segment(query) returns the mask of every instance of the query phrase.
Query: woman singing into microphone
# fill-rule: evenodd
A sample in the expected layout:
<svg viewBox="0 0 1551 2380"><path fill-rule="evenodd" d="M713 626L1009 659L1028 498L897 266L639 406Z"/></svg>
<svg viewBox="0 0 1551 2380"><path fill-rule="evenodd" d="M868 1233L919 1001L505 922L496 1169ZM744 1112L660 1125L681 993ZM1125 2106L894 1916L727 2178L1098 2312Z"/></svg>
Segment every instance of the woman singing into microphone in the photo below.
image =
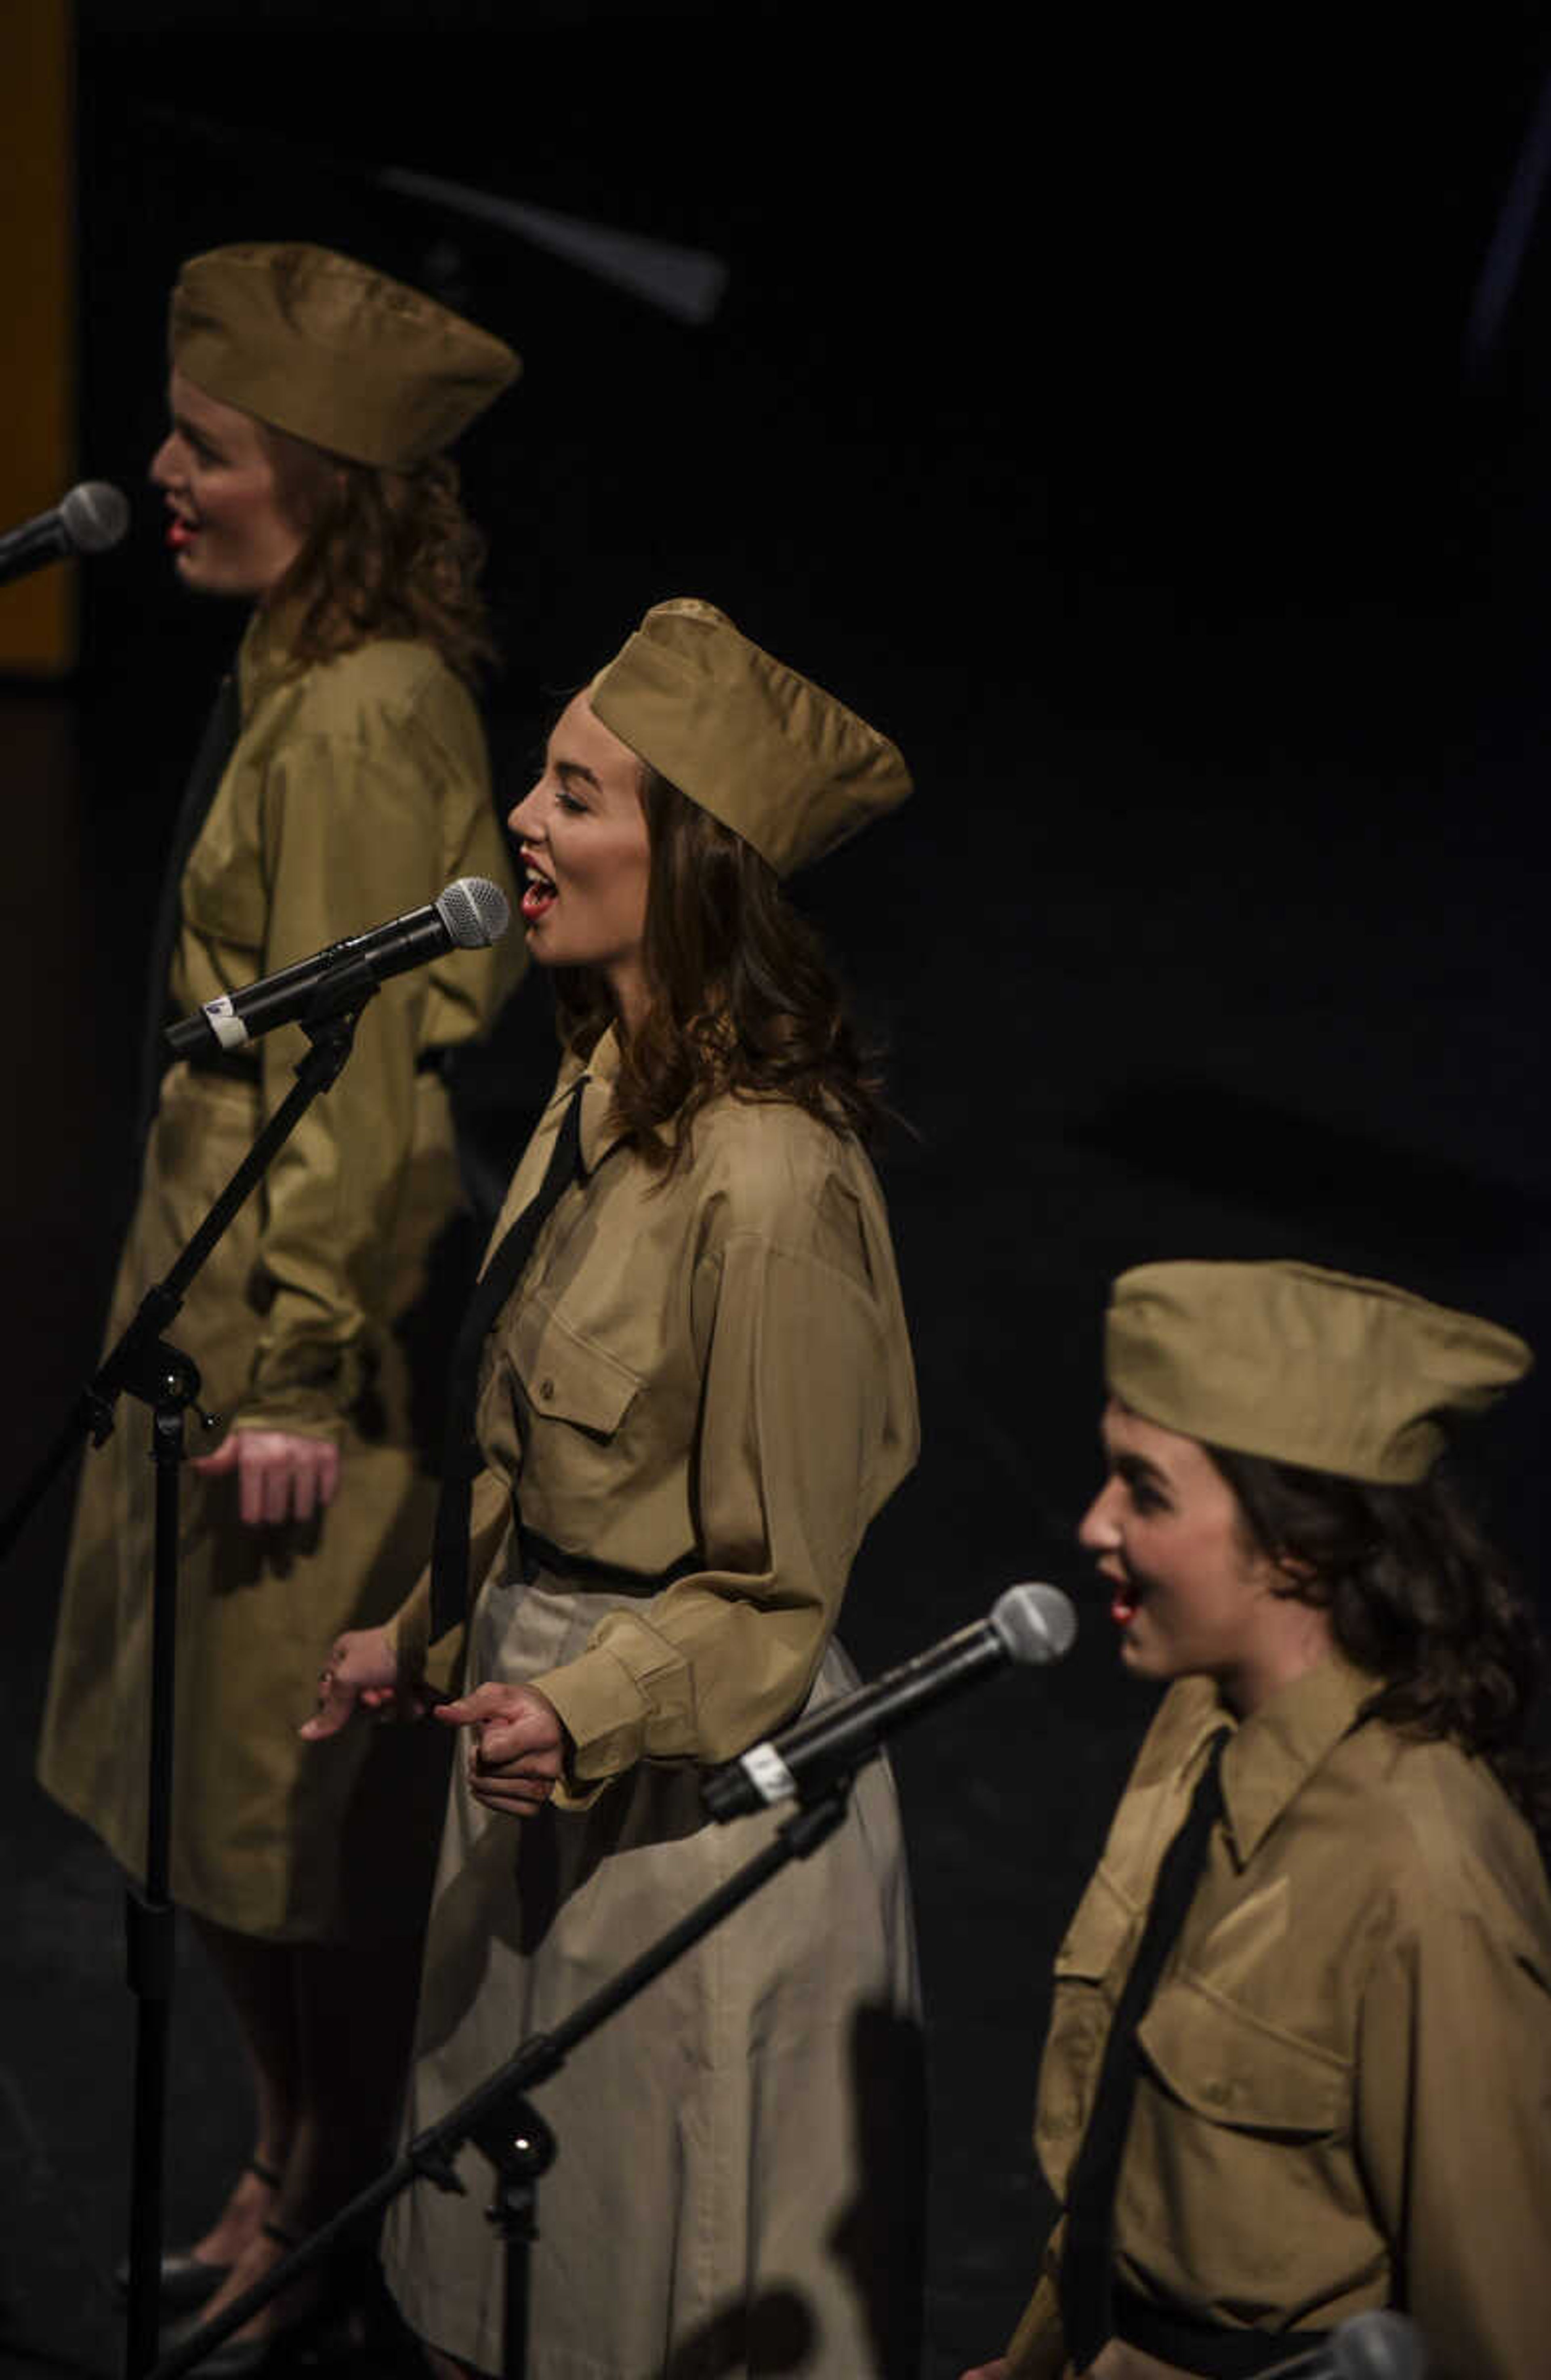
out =
<svg viewBox="0 0 1551 2380"><path fill-rule="evenodd" d="M310 1704L321 1631L386 1617L412 1583L435 1505L415 1363L430 1262L460 1203L442 1058L486 1026L520 963L512 941L491 951L454 951L389 983L366 1008L344 1074L311 1108L196 1281L177 1330L226 1433L185 1483L170 1889L199 1924L249 2050L258 2104L254 2158L208 2231L163 2271L167 2301L219 2307L360 2183L381 2155L401 2065L443 1780L427 1742L365 1731L333 1763L302 1756L283 1714ZM178 1014L433 898L459 874L510 881L470 681L489 650L475 578L481 552L444 449L515 376L517 360L500 341L364 264L307 246L239 246L194 258L172 293L170 429L152 463L177 576L192 592L246 602L252 613L186 803L155 1009ZM136 1874L144 1859L151 1471L134 1410L83 1473L42 1736L42 1781ZM162 1081L109 1324L110 1342L168 1266L288 1088L306 1041L292 1026L247 1049L176 1064ZM222 2352L224 2371L255 2369L298 2307L274 2306Z"/></svg>
<svg viewBox="0 0 1551 2380"><path fill-rule="evenodd" d="M695 1906L769 1837L769 1813L721 1828L704 1820L700 1774L848 1682L831 1632L862 1532L915 1458L914 1377L885 1210L862 1140L877 1104L826 963L781 880L903 798L910 784L896 747L824 691L750 642L707 603L661 603L556 724L538 783L515 808L530 953L555 975L564 1052L555 1096L516 1174L475 1310L466 1536L442 1523L434 1600L420 1595L397 1625L336 1643L309 1732L320 1738L420 1678L428 1635L442 1681L467 1614L463 1696L441 1714L463 1729L422 1981L411 2125L427 2124ZM797 2371L844 2380L915 2373L920 2193L914 1949L891 1785L881 1763L858 1776L847 1822L588 2041L539 2095L561 2150L541 2188L527 2364L536 2380L646 2380L646 2374ZM390 2221L388 2277L441 2373L505 2369L502 2251L483 2214L491 2170L469 2150L462 2198L418 2187Z"/></svg>
<svg viewBox="0 0 1551 2380"><path fill-rule="evenodd" d="M1374 1281L1282 1263L1151 1263L1117 1280L1107 1320L1103 1485L1082 1524L1129 1671L1169 1683L1060 1951L1035 2131L1040 2162L1063 2207L1038 2286L1007 2355L964 2380L1254 2380L1283 2370L1358 2371L1330 2339L1350 2318L1393 2308L1413 2321L1434 2380L1519 2380L1545 2368L1551 2334L1551 1900L1535 1829L1546 1817L1545 1783L1525 1741L1541 1662L1529 1612L1457 1498L1445 1456L1452 1431L1528 1370L1531 1351L1508 1330Z"/></svg>

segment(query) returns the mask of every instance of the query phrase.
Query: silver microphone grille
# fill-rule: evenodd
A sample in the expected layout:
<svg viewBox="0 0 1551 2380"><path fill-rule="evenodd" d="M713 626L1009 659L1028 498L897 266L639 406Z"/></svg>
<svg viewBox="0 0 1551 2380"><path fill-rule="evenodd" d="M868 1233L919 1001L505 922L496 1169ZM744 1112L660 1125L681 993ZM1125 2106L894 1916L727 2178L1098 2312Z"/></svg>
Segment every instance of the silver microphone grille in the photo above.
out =
<svg viewBox="0 0 1551 2380"><path fill-rule="evenodd" d="M122 540L129 523L129 506L121 492L107 482L94 481L79 484L68 492L58 505L59 518L73 552L89 554L107 551Z"/></svg>
<svg viewBox="0 0 1551 2380"><path fill-rule="evenodd" d="M490 880L476 877L458 880L448 885L433 904L455 947L477 948L492 944L505 932L511 919L508 902L501 888Z"/></svg>
<svg viewBox="0 0 1551 2380"><path fill-rule="evenodd" d="M1072 1647L1078 1629L1074 1607L1065 1594L1050 1585L1031 1583L1012 1586L999 1597L988 1618L1012 1659L1021 1663L1045 1664L1062 1658Z"/></svg>

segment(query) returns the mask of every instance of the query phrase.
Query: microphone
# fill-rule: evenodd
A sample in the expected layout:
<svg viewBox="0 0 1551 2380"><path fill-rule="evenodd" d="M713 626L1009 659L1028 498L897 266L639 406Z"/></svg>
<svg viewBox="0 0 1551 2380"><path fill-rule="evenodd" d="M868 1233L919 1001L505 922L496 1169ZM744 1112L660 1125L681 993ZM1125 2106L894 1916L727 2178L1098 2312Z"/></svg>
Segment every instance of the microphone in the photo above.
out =
<svg viewBox="0 0 1551 2380"><path fill-rule="evenodd" d="M1076 1633L1076 1616L1069 1598L1055 1586L1024 1583L1004 1591L987 1618L967 1626L874 1682L827 1706L709 1774L700 1788L704 1809L719 1823L789 1798L806 1799L876 1754L891 1731L1010 1660L1042 1665L1060 1658L1070 1649Z"/></svg>
<svg viewBox="0 0 1551 2380"><path fill-rule="evenodd" d="M62 558L104 552L123 539L129 522L129 506L120 491L105 481L90 481L72 488L56 507L0 536L0 586Z"/></svg>
<svg viewBox="0 0 1551 2380"><path fill-rule="evenodd" d="M1424 2380L1429 2364L1416 2324L1394 2311L1371 2310L1354 2314L1339 2325L1320 2347L1276 2367L1277 2380Z"/></svg>
<svg viewBox="0 0 1551 2380"><path fill-rule="evenodd" d="M164 1040L176 1057L188 1057L212 1049L234 1051L276 1027L302 1017L332 977L346 968L365 968L374 984L429 961L451 948L480 948L495 942L509 926L509 905L499 885L476 876L455 880L432 903L330 946L311 957L274 972L235 992L219 996L165 1029Z"/></svg>

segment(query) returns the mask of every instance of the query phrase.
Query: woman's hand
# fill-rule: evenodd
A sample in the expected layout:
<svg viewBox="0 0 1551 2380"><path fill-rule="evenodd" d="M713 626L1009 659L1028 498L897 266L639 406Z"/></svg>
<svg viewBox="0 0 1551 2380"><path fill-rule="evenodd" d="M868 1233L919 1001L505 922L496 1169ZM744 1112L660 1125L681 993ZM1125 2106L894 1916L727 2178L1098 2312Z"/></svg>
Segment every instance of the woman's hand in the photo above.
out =
<svg viewBox="0 0 1551 2380"><path fill-rule="evenodd" d="M543 1694L530 1686L490 1681L460 1699L439 1704L435 1716L450 1724L470 1728L467 1779L474 1798L494 1812L521 1818L535 1815L549 1799L564 1763L565 1730L557 1711Z"/></svg>
<svg viewBox="0 0 1551 2380"><path fill-rule="evenodd" d="M333 1440L289 1431L237 1427L212 1454L194 1459L193 1469L212 1478L236 1471L238 1475L240 1520L248 1526L282 1524L292 1518L304 1523L331 1502L338 1487L340 1453Z"/></svg>
<svg viewBox="0 0 1551 2380"><path fill-rule="evenodd" d="M426 1700L413 1689L401 1687L397 1652L388 1628L346 1632L337 1637L319 1679L316 1714L299 1728L300 1736L310 1742L321 1742L343 1730L359 1708L379 1716L418 1718L423 1714Z"/></svg>
<svg viewBox="0 0 1551 2380"><path fill-rule="evenodd" d="M1010 2368L1006 2358L998 2358L984 2365L967 2371L960 2375L960 2380L1006 2380Z"/></svg>

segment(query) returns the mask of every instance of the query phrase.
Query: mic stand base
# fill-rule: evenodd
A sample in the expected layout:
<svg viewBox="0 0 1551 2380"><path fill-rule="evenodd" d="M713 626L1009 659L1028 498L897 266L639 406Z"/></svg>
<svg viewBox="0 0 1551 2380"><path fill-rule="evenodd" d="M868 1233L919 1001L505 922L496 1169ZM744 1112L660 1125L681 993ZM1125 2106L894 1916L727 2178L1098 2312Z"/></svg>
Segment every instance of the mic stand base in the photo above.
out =
<svg viewBox="0 0 1551 2380"><path fill-rule="evenodd" d="M176 1915L169 1893L181 1468L186 1412L197 1404L201 1381L194 1362L160 1335L181 1309L188 1287L307 1109L336 1078L349 1057L358 1012L378 987L358 963L332 976L302 1025L311 1044L296 1069L297 1079L165 1276L146 1293L133 1318L80 1396L65 1427L0 1524L0 1562L55 1478L85 1437L103 1446L114 1428L118 1398L127 1392L151 1409L155 1498L144 1888L127 1893L127 1976L137 2001L126 2361L127 2380L141 2380L155 2360L159 2341L165 2110Z"/></svg>
<svg viewBox="0 0 1551 2380"><path fill-rule="evenodd" d="M179 1494L186 1411L199 1396L200 1376L190 1359L160 1345L153 1352L164 1390L152 1408L152 1454L155 1475L154 1578L152 1595L146 1868L143 1890L130 1886L125 1894L127 1979L137 2002L129 2235L129 2278L125 2368L129 2380L147 2371L157 2354L164 2209L165 2104L176 1916L168 1894L174 1716L175 1645L179 1537Z"/></svg>
<svg viewBox="0 0 1551 2380"><path fill-rule="evenodd" d="M537 2183L557 2152L552 2137L523 2095L559 2070L570 2052L794 1860L809 1856L837 1829L847 1813L851 1778L829 1779L821 1798L799 1806L765 1848L553 2030L530 2036L503 2066L435 2124L416 2137L390 2168L225 2310L155 2364L147 2380L178 2380L297 2277L327 2257L343 2238L366 2223L418 2178L459 2195L465 2190L453 2160L468 2141L497 2164L497 2186L491 2216L508 2241L503 2380L525 2380L529 2247L537 2234ZM504 2231L509 2199L519 2238Z"/></svg>

